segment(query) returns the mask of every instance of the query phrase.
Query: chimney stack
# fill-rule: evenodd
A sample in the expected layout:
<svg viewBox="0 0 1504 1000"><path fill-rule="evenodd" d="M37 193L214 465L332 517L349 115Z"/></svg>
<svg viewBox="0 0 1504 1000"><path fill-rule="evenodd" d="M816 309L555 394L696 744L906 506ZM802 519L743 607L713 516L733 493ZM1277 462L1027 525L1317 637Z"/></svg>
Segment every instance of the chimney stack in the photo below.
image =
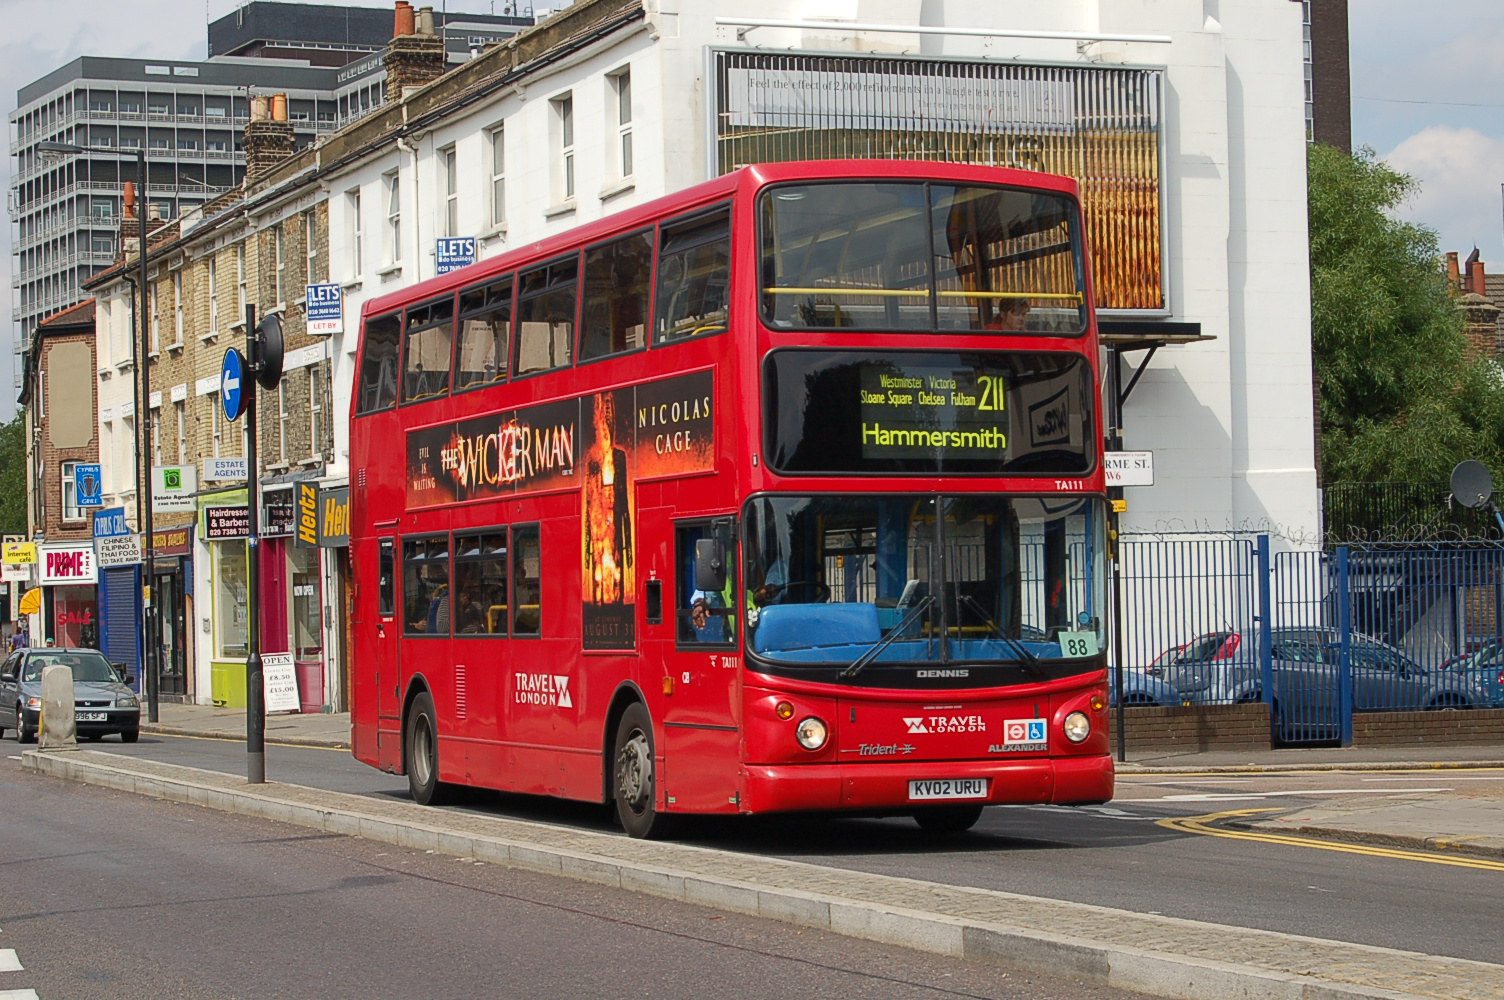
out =
<svg viewBox="0 0 1504 1000"><path fill-rule="evenodd" d="M1487 294L1485 284L1484 262L1480 260L1472 260L1470 270L1470 291L1475 294L1486 297Z"/></svg>
<svg viewBox="0 0 1504 1000"><path fill-rule="evenodd" d="M281 93L270 96L258 95L251 98L251 118L246 127L243 140L246 157L246 183L251 183L266 173L282 160L293 153L295 144L293 129L288 119L286 93Z"/></svg>
<svg viewBox="0 0 1504 1000"><path fill-rule="evenodd" d="M394 23L394 35L387 48L383 58L387 73L385 95L387 102L401 101L410 91L425 86L445 73L445 56L443 38L436 34L432 6L425 6L415 12L409 0L397 0Z"/></svg>
<svg viewBox="0 0 1504 1000"><path fill-rule="evenodd" d="M1461 290L1461 283L1459 273L1459 261L1457 252L1453 251L1446 253L1446 265L1448 282L1453 289Z"/></svg>

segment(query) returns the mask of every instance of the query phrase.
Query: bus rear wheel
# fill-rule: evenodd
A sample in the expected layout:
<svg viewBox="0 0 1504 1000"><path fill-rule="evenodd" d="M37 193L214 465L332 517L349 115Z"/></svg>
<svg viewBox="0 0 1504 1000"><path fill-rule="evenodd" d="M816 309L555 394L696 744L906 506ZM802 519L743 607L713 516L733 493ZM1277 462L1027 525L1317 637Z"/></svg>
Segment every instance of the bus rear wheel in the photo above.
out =
<svg viewBox="0 0 1504 1000"><path fill-rule="evenodd" d="M669 820L656 810L656 776L653 735L651 719L642 703L634 703L625 710L618 724L611 763L613 797L619 822L631 837L642 839L666 836Z"/></svg>
<svg viewBox="0 0 1504 1000"><path fill-rule="evenodd" d="M936 834L955 834L968 830L978 822L982 814L983 804L968 805L937 806L914 812L914 819L925 832Z"/></svg>
<svg viewBox="0 0 1504 1000"><path fill-rule="evenodd" d="M405 727L405 766L413 799L420 805L441 805L452 798L452 787L438 780L438 758L436 728L436 713L431 695L425 691L417 695L409 710Z"/></svg>

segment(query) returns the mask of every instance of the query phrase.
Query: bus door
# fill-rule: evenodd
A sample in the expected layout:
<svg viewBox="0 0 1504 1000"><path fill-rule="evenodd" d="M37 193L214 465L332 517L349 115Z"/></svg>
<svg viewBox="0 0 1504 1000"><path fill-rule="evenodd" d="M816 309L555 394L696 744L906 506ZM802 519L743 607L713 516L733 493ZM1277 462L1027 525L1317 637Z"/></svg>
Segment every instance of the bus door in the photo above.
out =
<svg viewBox="0 0 1504 1000"><path fill-rule="evenodd" d="M673 652L664 657L666 698L664 720L665 789L678 808L706 811L736 811L738 804L740 739L739 644L742 617L737 602L736 553L734 521L730 519L683 521L675 523L671 610L674 633Z"/></svg>
<svg viewBox="0 0 1504 1000"><path fill-rule="evenodd" d="M377 695L378 754L381 768L393 768L401 763L401 711L402 699L398 641L402 624L396 619L397 597L396 592L395 537L383 535L377 539L378 553L377 603L373 645Z"/></svg>

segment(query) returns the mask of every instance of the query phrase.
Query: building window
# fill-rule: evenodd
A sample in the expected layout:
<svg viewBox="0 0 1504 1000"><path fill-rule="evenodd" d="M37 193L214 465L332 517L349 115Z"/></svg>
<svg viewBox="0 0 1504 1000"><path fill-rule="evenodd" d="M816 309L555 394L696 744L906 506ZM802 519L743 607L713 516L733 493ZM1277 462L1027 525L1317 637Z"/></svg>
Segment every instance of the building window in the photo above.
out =
<svg viewBox="0 0 1504 1000"><path fill-rule="evenodd" d="M287 427L289 415L287 403L287 380L285 376L278 384L278 448L279 460L284 463L289 463L287 440Z"/></svg>
<svg viewBox="0 0 1504 1000"><path fill-rule="evenodd" d="M220 657L245 657L248 651L248 571L245 543L238 541L211 544L214 552L216 629L218 652Z"/></svg>
<svg viewBox="0 0 1504 1000"><path fill-rule="evenodd" d="M454 237L459 235L458 191L457 172L457 153L453 146L441 152L444 171L445 213L445 236Z"/></svg>
<svg viewBox="0 0 1504 1000"><path fill-rule="evenodd" d="M208 269L207 273L208 283L209 313L209 336L217 335L219 327L218 322L218 296L217 261L211 256L208 262Z"/></svg>
<svg viewBox="0 0 1504 1000"><path fill-rule="evenodd" d="M185 306L184 302L182 272L174 272L172 279L175 305L174 329L175 333L175 340L172 346L181 347L184 342L185 318Z"/></svg>
<svg viewBox="0 0 1504 1000"><path fill-rule="evenodd" d="M501 226L506 220L505 201L505 131L503 127L499 127L488 134L488 147L490 183L490 225Z"/></svg>
<svg viewBox="0 0 1504 1000"><path fill-rule="evenodd" d="M158 312L159 304L159 297L157 287L154 283L149 289L149 303L148 308L150 324L150 339L151 353L156 354L160 352L160 317Z"/></svg>
<svg viewBox="0 0 1504 1000"><path fill-rule="evenodd" d="M309 369L310 435L310 455L323 455L324 429L324 365L322 364Z"/></svg>
<svg viewBox="0 0 1504 1000"><path fill-rule="evenodd" d="M160 405L150 408L154 411L150 414L152 433L152 444L153 464L162 465L161 434L161 420Z"/></svg>
<svg viewBox="0 0 1504 1000"><path fill-rule="evenodd" d="M247 280L245 250L245 245L242 243L237 245L236 252L236 274L237 288L236 311L236 323L243 322L247 300Z"/></svg>
<svg viewBox="0 0 1504 1000"><path fill-rule="evenodd" d="M185 419L185 403L177 400L174 405L177 434L177 464L181 466L186 464L187 445Z"/></svg>
<svg viewBox="0 0 1504 1000"><path fill-rule="evenodd" d="M383 186L386 203L386 223L385 248L386 262L391 265L401 261L401 207L400 174L395 171L383 176Z"/></svg>
<svg viewBox="0 0 1504 1000"><path fill-rule="evenodd" d="M347 276L351 280L357 279L362 271L362 240L363 236L361 214L361 199L359 189L354 189L346 193L346 205L348 217L347 233L348 237L348 257L350 264Z"/></svg>
<svg viewBox="0 0 1504 1000"><path fill-rule="evenodd" d="M556 159L554 172L555 202L559 203L575 197L574 146L574 128L572 95L567 94L551 101L555 141Z"/></svg>
<svg viewBox="0 0 1504 1000"><path fill-rule="evenodd" d="M212 392L205 397L210 410L210 416L212 443L212 457L218 458L222 456L221 408L219 404L219 392Z"/></svg>
<svg viewBox="0 0 1504 1000"><path fill-rule="evenodd" d="M84 513L77 503L76 462L62 462L61 467L62 509L62 518L64 522L84 520Z"/></svg>
<svg viewBox="0 0 1504 1000"><path fill-rule="evenodd" d="M284 257L284 238L282 226L279 224L274 234L275 286L275 302L280 305L286 302L285 294L284 273L285 266Z"/></svg>
<svg viewBox="0 0 1504 1000"><path fill-rule="evenodd" d="M306 258L306 283L312 284L319 282L319 274L317 263L316 217L314 210L309 210L304 217L305 254Z"/></svg>
<svg viewBox="0 0 1504 1000"><path fill-rule="evenodd" d="M624 179L633 176L633 155L631 81L629 69L624 69L608 78L616 112L614 133L608 137L608 147L613 150L617 177Z"/></svg>
<svg viewBox="0 0 1504 1000"><path fill-rule="evenodd" d="M293 648L295 658L302 661L317 660L323 651L322 603L319 568L319 554L317 549L307 549L289 545L287 551L291 581Z"/></svg>

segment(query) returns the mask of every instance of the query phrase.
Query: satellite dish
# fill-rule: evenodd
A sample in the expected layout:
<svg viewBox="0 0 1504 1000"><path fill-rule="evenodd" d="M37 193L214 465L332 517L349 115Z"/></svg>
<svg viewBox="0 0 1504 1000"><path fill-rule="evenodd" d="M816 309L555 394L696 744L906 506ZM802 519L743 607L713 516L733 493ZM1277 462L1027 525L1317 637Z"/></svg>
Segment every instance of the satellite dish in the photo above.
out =
<svg viewBox="0 0 1504 1000"><path fill-rule="evenodd" d="M1452 495L1458 503L1467 508L1482 509L1489 504L1493 490L1492 477L1488 470L1482 463L1472 460L1465 460L1457 465L1452 472L1450 482Z"/></svg>

